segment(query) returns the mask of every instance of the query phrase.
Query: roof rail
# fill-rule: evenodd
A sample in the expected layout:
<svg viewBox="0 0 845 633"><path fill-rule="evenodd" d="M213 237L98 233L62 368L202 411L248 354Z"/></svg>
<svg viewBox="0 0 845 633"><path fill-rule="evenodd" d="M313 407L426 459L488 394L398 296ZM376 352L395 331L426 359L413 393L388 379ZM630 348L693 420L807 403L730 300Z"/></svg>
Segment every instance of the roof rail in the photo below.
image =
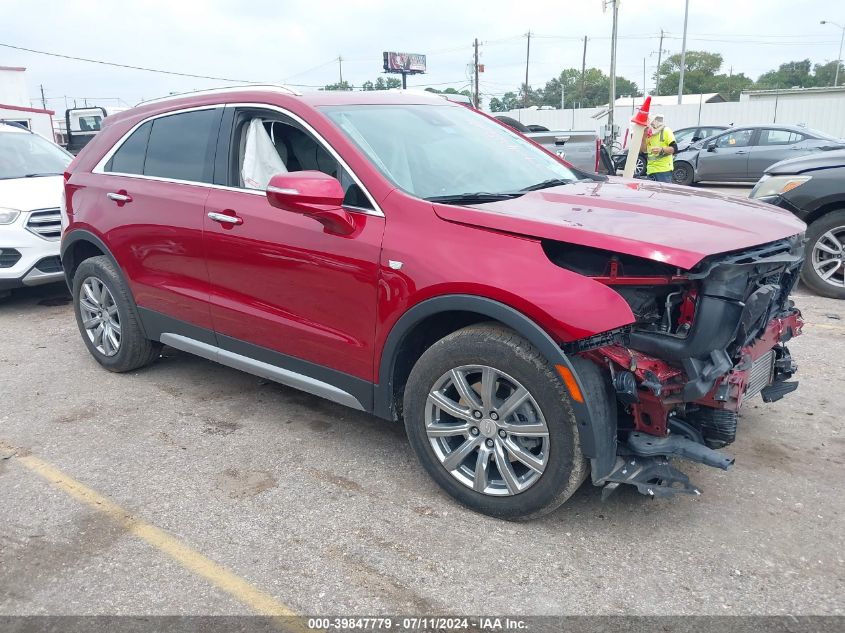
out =
<svg viewBox="0 0 845 633"><path fill-rule="evenodd" d="M204 89L175 94L171 94L166 96L150 99L139 102L136 106L176 99L197 95L204 95L223 94L248 89L255 89L279 92L301 97L302 93L290 87L280 84L242 84L223 88Z"/></svg>

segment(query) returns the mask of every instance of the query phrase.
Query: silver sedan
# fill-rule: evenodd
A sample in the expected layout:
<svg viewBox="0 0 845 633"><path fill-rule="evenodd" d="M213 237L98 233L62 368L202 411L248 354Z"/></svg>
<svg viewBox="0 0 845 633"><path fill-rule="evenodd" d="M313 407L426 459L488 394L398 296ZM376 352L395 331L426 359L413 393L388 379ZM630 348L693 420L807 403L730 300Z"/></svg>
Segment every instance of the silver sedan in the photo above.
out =
<svg viewBox="0 0 845 633"><path fill-rule="evenodd" d="M833 137L809 128L799 126L771 124L767 125L739 126L693 144L675 156L673 179L675 183L687 185L702 181L757 182L768 167L782 160L824 150L845 148L845 141Z"/></svg>

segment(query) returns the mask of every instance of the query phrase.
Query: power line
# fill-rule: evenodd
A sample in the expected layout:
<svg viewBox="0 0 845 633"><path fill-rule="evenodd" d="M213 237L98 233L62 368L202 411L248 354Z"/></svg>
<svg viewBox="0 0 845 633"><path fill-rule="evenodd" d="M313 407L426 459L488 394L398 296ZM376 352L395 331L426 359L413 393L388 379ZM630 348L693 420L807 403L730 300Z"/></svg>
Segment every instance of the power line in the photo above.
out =
<svg viewBox="0 0 845 633"><path fill-rule="evenodd" d="M61 58L92 63L109 66L143 71L184 77L238 83L258 83L253 80L226 78L164 70L145 67L91 59L38 50L4 43L0 43L0 46L11 49L24 51L32 53Z"/></svg>

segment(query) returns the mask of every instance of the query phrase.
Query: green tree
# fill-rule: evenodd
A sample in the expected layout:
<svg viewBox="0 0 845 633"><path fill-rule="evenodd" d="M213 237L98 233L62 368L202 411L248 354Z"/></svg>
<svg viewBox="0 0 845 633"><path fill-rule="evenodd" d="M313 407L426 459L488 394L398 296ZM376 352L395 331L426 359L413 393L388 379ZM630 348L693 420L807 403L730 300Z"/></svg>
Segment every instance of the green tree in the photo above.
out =
<svg viewBox="0 0 845 633"><path fill-rule="evenodd" d="M327 85L321 90L332 91L350 91L354 88L348 82L344 80L344 81L332 84Z"/></svg>
<svg viewBox="0 0 845 633"><path fill-rule="evenodd" d="M521 107L521 102L515 92L506 92L501 99L494 97L490 99L489 105L491 112L506 112Z"/></svg>
<svg viewBox="0 0 845 633"><path fill-rule="evenodd" d="M684 82L684 94L692 94L718 92L717 85L728 76L720 73L723 61L722 54L691 50L686 52ZM659 70L660 76L660 95L666 95L677 94L680 80L681 54L673 54L661 63Z"/></svg>
<svg viewBox="0 0 845 633"><path fill-rule="evenodd" d="M755 88L760 89L767 89L801 87L811 87L817 85L814 77L812 73L812 65L809 59L794 61L781 64L776 70L771 70L761 75L756 82ZM833 67L835 70L835 61Z"/></svg>
<svg viewBox="0 0 845 633"><path fill-rule="evenodd" d="M730 75L719 74L714 77L715 81L713 85L713 89L707 92L716 92L721 94L732 101L737 101L742 91L749 89L753 86L754 81L742 73Z"/></svg>
<svg viewBox="0 0 845 633"><path fill-rule="evenodd" d="M823 64L814 64L814 85L820 87L833 86L836 70L837 60ZM839 73L839 81L842 82L845 80L845 65L840 64Z"/></svg>
<svg viewBox="0 0 845 633"><path fill-rule="evenodd" d="M463 95L469 98L473 98L471 92L467 89L459 91L455 88L449 87L443 90L439 90L431 87L424 89L427 91L436 94L458 94Z"/></svg>

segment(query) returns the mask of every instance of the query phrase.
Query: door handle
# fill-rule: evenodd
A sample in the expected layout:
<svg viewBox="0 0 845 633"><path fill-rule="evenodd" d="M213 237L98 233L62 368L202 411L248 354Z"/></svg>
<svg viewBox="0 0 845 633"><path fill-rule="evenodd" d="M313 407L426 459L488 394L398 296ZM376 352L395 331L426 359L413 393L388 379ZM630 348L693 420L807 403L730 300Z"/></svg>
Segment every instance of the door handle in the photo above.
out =
<svg viewBox="0 0 845 633"><path fill-rule="evenodd" d="M748 153L747 151L738 151L734 154L738 155L742 155Z"/></svg>
<svg viewBox="0 0 845 633"><path fill-rule="evenodd" d="M227 224L232 225L240 225L244 222L242 218L222 213L213 212L209 212L207 215L210 219L219 223Z"/></svg>
<svg viewBox="0 0 845 633"><path fill-rule="evenodd" d="M124 204L132 201L132 197L126 193L114 192L110 192L106 194L107 198L115 202Z"/></svg>

